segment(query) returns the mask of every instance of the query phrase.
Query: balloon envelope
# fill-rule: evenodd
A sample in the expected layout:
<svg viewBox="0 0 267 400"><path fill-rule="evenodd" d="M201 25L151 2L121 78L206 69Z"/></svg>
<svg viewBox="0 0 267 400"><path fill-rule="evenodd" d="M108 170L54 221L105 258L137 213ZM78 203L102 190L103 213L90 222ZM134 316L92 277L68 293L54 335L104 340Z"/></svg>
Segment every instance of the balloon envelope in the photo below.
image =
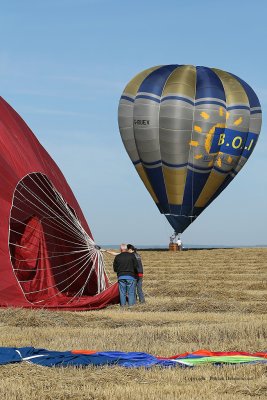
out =
<svg viewBox="0 0 267 400"><path fill-rule="evenodd" d="M96 251L91 232L77 201L63 175L55 163L22 119L4 100L0 97L0 238L0 307L12 306L36 308L55 308L76 310L101 308L111 303L118 302L117 287L109 285L104 271L100 253Z"/></svg>
<svg viewBox="0 0 267 400"><path fill-rule="evenodd" d="M240 171L252 153L259 136L261 125L261 107L256 94L248 84L233 74L214 68L186 65L165 65L153 67L142 72L132 79L125 88L120 100L119 109L119 128L125 148L138 173L161 213L165 215L176 233L182 233L217 196L221 193Z"/></svg>

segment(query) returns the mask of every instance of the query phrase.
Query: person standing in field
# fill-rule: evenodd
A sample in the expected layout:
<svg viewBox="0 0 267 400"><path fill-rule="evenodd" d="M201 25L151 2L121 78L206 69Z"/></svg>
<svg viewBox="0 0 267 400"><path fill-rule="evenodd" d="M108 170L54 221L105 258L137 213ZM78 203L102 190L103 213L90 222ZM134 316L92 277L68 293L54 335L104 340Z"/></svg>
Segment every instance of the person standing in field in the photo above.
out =
<svg viewBox="0 0 267 400"><path fill-rule="evenodd" d="M113 269L117 274L119 287L120 301L120 306L125 306L127 302L128 297L128 305L131 306L136 303L136 278L138 274L138 263L136 258L133 254L128 252L127 245L121 243L120 248L121 253L115 256L113 264Z"/></svg>
<svg viewBox="0 0 267 400"><path fill-rule="evenodd" d="M138 271L136 287L136 292L140 303L145 303L145 297L143 291L142 284L143 286L143 267L141 257L137 252L137 250L133 245L129 244L127 244L127 246L128 252L134 254L138 263Z"/></svg>
<svg viewBox="0 0 267 400"><path fill-rule="evenodd" d="M178 251L182 251L183 250L183 246L182 242L180 238L178 238L177 241Z"/></svg>

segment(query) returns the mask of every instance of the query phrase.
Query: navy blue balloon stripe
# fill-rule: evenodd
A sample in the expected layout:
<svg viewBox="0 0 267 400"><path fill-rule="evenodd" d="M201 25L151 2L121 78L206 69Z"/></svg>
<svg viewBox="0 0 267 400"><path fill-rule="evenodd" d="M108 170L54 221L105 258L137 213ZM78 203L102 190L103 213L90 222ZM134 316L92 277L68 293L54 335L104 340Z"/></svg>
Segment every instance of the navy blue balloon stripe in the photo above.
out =
<svg viewBox="0 0 267 400"><path fill-rule="evenodd" d="M210 68L201 66L197 66L196 69L197 76L196 83L196 94L195 99L197 100L203 98L208 98L208 97L222 100L226 101L225 95L224 88L221 81L215 72Z"/></svg>
<svg viewBox="0 0 267 400"><path fill-rule="evenodd" d="M212 104L221 106L227 110L230 111L230 110L239 109L245 109L249 111L250 111L250 107L242 105L237 105L228 107L224 104L218 101L201 100L198 100L194 102L189 99L185 97L179 96L169 96L165 97L162 99L158 99L154 97L147 95L142 95L137 95L134 99L124 95L120 98L134 103L135 99L142 98L148 99L156 102L157 103L161 103L167 100L180 100L188 103L194 106L196 106L204 104ZM263 113L262 112L261 110L252 110L251 114Z"/></svg>
<svg viewBox="0 0 267 400"><path fill-rule="evenodd" d="M123 96L122 94L121 99L127 100L134 103L135 99L132 98L124 95Z"/></svg>
<svg viewBox="0 0 267 400"><path fill-rule="evenodd" d="M151 100L156 102L159 103L161 102L160 99L158 99L154 97L147 95L138 95L134 98L137 99L142 98Z"/></svg>
<svg viewBox="0 0 267 400"><path fill-rule="evenodd" d="M146 173L150 183L159 201L160 207L162 211L164 214L169 212L169 205L166 191L165 186L163 174L161 166L160 167L154 168L145 168Z"/></svg>
<svg viewBox="0 0 267 400"><path fill-rule="evenodd" d="M254 114L262 114L262 110L253 110L252 112L251 110L251 115Z"/></svg>
<svg viewBox="0 0 267 400"><path fill-rule="evenodd" d="M237 105L228 107L227 108L228 111L236 109L244 109L250 111L250 107L243 105Z"/></svg>
<svg viewBox="0 0 267 400"><path fill-rule="evenodd" d="M173 65L166 65L159 68L152 72L144 79L139 88L138 92L146 93L150 93L159 96L161 96L165 83L169 76L178 66L180 65L177 64Z"/></svg>
<svg viewBox="0 0 267 400"><path fill-rule="evenodd" d="M221 106L226 109L226 105L221 102L217 101L201 100L197 100L199 101L195 101L195 104L196 106L204 104L212 104Z"/></svg>
<svg viewBox="0 0 267 400"><path fill-rule="evenodd" d="M215 170L221 173L229 174L229 171L225 171L215 166L209 167L203 168L205 167L197 167L193 164L192 163L178 164L170 164L160 160L153 162L149 163L141 161L140 159L132 163L135 165L141 164L145 166L145 167L157 165L160 169L162 165L164 165L175 168L192 167L190 168L194 169L195 173L197 173L197 171L210 172L214 169Z"/></svg>
<svg viewBox="0 0 267 400"><path fill-rule="evenodd" d="M163 102L167 100L181 100L190 104L193 105L195 104L194 101L191 100L185 97L181 96L177 96L173 95L174 96L167 96L162 99L161 102Z"/></svg>

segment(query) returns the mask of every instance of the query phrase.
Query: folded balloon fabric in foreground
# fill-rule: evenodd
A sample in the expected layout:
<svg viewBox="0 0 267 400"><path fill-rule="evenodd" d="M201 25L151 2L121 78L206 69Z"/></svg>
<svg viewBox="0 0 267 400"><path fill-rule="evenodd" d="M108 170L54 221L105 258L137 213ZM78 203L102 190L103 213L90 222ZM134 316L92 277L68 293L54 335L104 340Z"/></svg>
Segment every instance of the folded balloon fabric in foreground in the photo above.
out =
<svg viewBox="0 0 267 400"><path fill-rule="evenodd" d="M148 368L153 366L166 367L173 367L177 366L190 367L201 364L212 364L216 365L229 364L246 364L267 363L267 351L254 353L242 352L212 352L205 350L201 350L191 353L180 354L167 358L159 357L149 354L141 352L123 352L115 351L99 352L87 350L59 351L52 351L44 349L37 349L33 347L24 347L18 348L0 347L0 365L20 362L24 361L42 366L53 367L66 367L70 366L75 367L96 366L113 365L130 368L136 368L143 367Z"/></svg>

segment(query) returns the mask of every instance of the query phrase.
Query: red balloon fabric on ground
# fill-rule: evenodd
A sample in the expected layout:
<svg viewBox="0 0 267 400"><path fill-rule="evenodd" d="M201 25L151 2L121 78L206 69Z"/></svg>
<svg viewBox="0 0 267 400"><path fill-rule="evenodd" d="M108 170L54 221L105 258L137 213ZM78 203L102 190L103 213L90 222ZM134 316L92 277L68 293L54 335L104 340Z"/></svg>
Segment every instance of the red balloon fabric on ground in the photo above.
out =
<svg viewBox="0 0 267 400"><path fill-rule="evenodd" d="M104 264L101 252L96 249L91 232L75 197L60 170L23 120L4 100L0 98L0 210L1 215L0 230L0 307L12 306L19 307L77 310L98 309L113 303L118 303L118 284L110 285L104 270Z"/></svg>

